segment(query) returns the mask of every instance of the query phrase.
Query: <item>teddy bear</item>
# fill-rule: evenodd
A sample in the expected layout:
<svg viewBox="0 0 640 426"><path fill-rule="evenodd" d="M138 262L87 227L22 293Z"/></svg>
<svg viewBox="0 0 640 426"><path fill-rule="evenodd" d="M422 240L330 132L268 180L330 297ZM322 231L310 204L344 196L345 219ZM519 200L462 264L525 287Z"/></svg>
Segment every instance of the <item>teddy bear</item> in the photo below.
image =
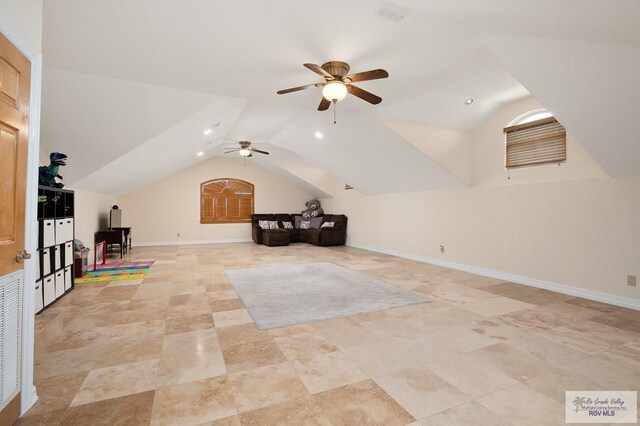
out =
<svg viewBox="0 0 640 426"><path fill-rule="evenodd" d="M316 199L312 199L305 203L307 209L301 212L302 216L305 219L316 218L314 217L322 216L324 212L321 206L320 201Z"/></svg>

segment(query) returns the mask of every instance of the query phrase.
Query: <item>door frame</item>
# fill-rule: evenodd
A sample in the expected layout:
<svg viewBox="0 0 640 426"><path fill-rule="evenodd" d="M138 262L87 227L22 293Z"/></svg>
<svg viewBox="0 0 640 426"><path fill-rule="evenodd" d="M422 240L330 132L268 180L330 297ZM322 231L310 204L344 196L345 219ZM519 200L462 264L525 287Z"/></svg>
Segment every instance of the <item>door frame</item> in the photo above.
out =
<svg viewBox="0 0 640 426"><path fill-rule="evenodd" d="M40 116L42 85L42 53L37 50L6 15L0 10L0 31L31 63L31 77L29 123L29 140L27 166L27 174L25 200L25 249L35 256L37 245L37 210L38 174L40 143ZM22 354L21 377L21 414L25 413L38 399L33 379L34 362L35 292L35 261L25 261L24 274L23 278L24 286L22 293Z"/></svg>

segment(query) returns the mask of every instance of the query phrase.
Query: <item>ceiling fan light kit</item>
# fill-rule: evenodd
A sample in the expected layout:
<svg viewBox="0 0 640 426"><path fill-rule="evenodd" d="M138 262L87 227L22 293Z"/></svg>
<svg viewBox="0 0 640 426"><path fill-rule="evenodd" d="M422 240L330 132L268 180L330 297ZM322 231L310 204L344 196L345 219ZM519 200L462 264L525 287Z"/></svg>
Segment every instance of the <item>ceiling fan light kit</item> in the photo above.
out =
<svg viewBox="0 0 640 426"><path fill-rule="evenodd" d="M269 155L269 152L258 149L252 147L250 141L238 141L239 148L232 149L225 152L224 154L228 154L238 152L240 156L247 158L252 157L254 152L260 154Z"/></svg>
<svg viewBox="0 0 640 426"><path fill-rule="evenodd" d="M387 71L383 69L377 69L364 72L349 74L350 67L347 63L339 61L332 61L323 64L322 66L310 63L305 63L304 66L308 69L323 77L325 81L322 83L317 83L280 90L276 94L285 94L305 90L312 87L322 87L322 93L323 97L318 107L318 111L323 111L328 110L332 102L335 104L343 99L349 94L353 95L372 104L377 105L383 100L379 97L354 85L351 83L387 78L389 75Z"/></svg>
<svg viewBox="0 0 640 426"><path fill-rule="evenodd" d="M346 85L343 82L336 81L325 84L322 91L324 98L330 101L334 102L338 102L345 98L348 92Z"/></svg>

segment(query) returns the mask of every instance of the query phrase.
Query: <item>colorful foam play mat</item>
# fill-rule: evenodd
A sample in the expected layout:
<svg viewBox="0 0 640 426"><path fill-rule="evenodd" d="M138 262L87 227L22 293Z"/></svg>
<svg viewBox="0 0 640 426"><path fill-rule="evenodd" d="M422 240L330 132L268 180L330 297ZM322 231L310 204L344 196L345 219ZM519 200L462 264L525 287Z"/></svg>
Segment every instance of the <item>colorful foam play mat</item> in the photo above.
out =
<svg viewBox="0 0 640 426"><path fill-rule="evenodd" d="M97 265L95 271L88 271L84 276L75 279L75 284L129 280L142 279L146 276L154 262L155 261L136 261L132 262L126 261L121 261L117 262L113 262Z"/></svg>

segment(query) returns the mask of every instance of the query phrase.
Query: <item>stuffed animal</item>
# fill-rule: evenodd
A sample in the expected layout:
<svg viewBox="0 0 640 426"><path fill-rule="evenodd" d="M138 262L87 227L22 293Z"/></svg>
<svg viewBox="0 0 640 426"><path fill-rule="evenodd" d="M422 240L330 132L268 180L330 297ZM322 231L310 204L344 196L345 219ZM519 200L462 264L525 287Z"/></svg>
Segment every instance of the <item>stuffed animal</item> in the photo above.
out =
<svg viewBox="0 0 640 426"><path fill-rule="evenodd" d="M39 185L52 187L57 188L63 188L64 184L60 182L55 182L55 178L64 179L58 174L60 166L65 166L67 157L65 154L57 152L52 152L50 155L50 164L47 166L39 166Z"/></svg>
<svg viewBox="0 0 640 426"><path fill-rule="evenodd" d="M304 204L308 208L301 213L304 219L308 219L317 217L322 216L324 212L321 206L320 200L313 199Z"/></svg>

